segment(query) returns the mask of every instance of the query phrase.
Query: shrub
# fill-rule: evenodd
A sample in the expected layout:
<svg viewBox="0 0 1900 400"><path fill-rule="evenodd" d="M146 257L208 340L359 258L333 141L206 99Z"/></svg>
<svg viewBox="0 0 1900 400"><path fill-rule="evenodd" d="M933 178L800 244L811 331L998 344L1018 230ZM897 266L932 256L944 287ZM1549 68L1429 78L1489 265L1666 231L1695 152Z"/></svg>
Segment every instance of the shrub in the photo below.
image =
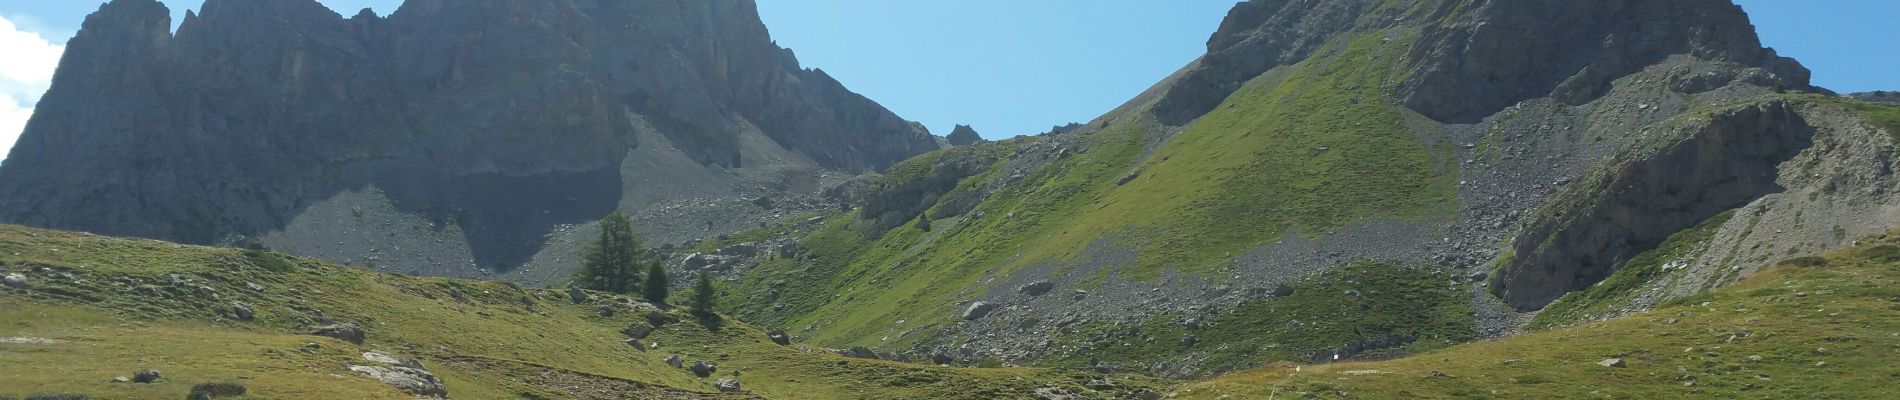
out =
<svg viewBox="0 0 1900 400"><path fill-rule="evenodd" d="M1816 268L1825 267L1830 263L1827 259L1815 256L1804 256L1783 260L1777 264L1782 265L1809 268Z"/></svg>
<svg viewBox="0 0 1900 400"><path fill-rule="evenodd" d="M1879 245L1868 248L1859 251L1857 255L1863 258L1878 262L1891 262L1900 261L1900 247L1892 245Z"/></svg>
<svg viewBox="0 0 1900 400"><path fill-rule="evenodd" d="M242 383L226 381L227 382L215 382L201 383L193 386L191 393L188 395L187 400L207 400L219 398L232 397L244 395L248 390Z"/></svg>

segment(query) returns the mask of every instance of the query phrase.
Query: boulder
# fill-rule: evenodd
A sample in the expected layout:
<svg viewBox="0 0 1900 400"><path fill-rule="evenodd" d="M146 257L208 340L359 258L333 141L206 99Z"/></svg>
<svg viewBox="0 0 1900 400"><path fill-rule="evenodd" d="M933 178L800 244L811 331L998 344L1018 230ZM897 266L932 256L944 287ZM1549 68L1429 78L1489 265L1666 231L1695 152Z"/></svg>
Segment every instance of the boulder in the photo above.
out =
<svg viewBox="0 0 1900 400"><path fill-rule="evenodd" d="M717 255L732 257L754 257L757 253L757 246L751 243L742 243L728 246L717 250Z"/></svg>
<svg viewBox="0 0 1900 400"><path fill-rule="evenodd" d="M789 345L791 341L790 337L784 332L780 330L774 330L769 332L767 336L769 340L779 345Z"/></svg>
<svg viewBox="0 0 1900 400"><path fill-rule="evenodd" d="M1598 364L1605 367L1622 368L1626 366L1626 364L1624 360L1620 358L1611 358L1600 361Z"/></svg>
<svg viewBox="0 0 1900 400"><path fill-rule="evenodd" d="M714 383L715 388L721 392L726 393L735 393L742 390L739 382L734 379L720 379Z"/></svg>
<svg viewBox="0 0 1900 400"><path fill-rule="evenodd" d="M684 368L683 358L679 355L675 354L676 355L671 355L665 359L665 363L666 363L674 368Z"/></svg>
<svg viewBox="0 0 1900 400"><path fill-rule="evenodd" d="M838 354L844 357L866 359L881 359L875 352L865 347L860 346L856 346L848 349L838 351Z"/></svg>
<svg viewBox="0 0 1900 400"><path fill-rule="evenodd" d="M5 286L19 289L23 289L27 288L28 284L27 278L23 274L15 273L5 275L4 280Z"/></svg>
<svg viewBox="0 0 1900 400"><path fill-rule="evenodd" d="M1295 290L1293 287L1287 284L1281 284L1276 286L1269 294L1273 297L1284 297L1292 295Z"/></svg>
<svg viewBox="0 0 1900 400"><path fill-rule="evenodd" d="M576 286L569 286L568 295L571 301L577 304L586 302L588 298L587 294L580 288Z"/></svg>
<svg viewBox="0 0 1900 400"><path fill-rule="evenodd" d="M682 262L682 268L689 270L696 270L713 263L710 256L700 253L692 253L684 258Z"/></svg>
<svg viewBox="0 0 1900 400"><path fill-rule="evenodd" d="M963 320L976 320L985 317L995 309L995 305L991 303L978 301L971 304L962 315Z"/></svg>
<svg viewBox="0 0 1900 400"><path fill-rule="evenodd" d="M711 375L718 370L715 364L700 360L701 361L696 361L690 366L689 370L697 376L702 378L711 376Z"/></svg>
<svg viewBox="0 0 1900 400"><path fill-rule="evenodd" d="M164 378L159 370L154 369L138 370L132 377L131 381L135 383L152 383Z"/></svg>
<svg viewBox="0 0 1900 400"><path fill-rule="evenodd" d="M253 320L255 316L254 312L247 304L236 301L231 301L232 315L235 319L242 321L248 321Z"/></svg>
<svg viewBox="0 0 1900 400"><path fill-rule="evenodd" d="M311 332L312 335L329 337L345 341L356 344L362 344L366 337L366 332L359 325L352 323L337 324L322 326L317 328Z"/></svg>
<svg viewBox="0 0 1900 400"><path fill-rule="evenodd" d="M356 373L379 381L385 384L416 396L442 398L448 395L441 381L418 361L413 359L403 359L387 354L375 352L365 352L362 357L369 362L364 365L352 365L348 369Z"/></svg>
<svg viewBox="0 0 1900 400"><path fill-rule="evenodd" d="M647 323L643 322L633 322L623 329L622 333L633 339L645 339L655 328Z"/></svg>
<svg viewBox="0 0 1900 400"><path fill-rule="evenodd" d="M931 355L931 363L937 365L948 365L955 361L955 359L949 355L944 353L935 353Z"/></svg>
<svg viewBox="0 0 1900 400"><path fill-rule="evenodd" d="M616 312L615 306L611 305L602 305L597 308L597 313L600 317L605 318L609 318L614 316Z"/></svg>
<svg viewBox="0 0 1900 400"><path fill-rule="evenodd" d="M678 319L664 312L656 310L651 310L645 316L646 321L655 328L662 327L673 322L677 322Z"/></svg>
<svg viewBox="0 0 1900 400"><path fill-rule="evenodd" d="M1055 286L1053 282L1045 281L1040 281L1025 285L1019 288L1019 293L1031 296L1041 296L1051 291Z"/></svg>
<svg viewBox="0 0 1900 400"><path fill-rule="evenodd" d="M646 346L637 339L630 338L623 340L623 343L635 349L635 350L644 352L646 350Z"/></svg>

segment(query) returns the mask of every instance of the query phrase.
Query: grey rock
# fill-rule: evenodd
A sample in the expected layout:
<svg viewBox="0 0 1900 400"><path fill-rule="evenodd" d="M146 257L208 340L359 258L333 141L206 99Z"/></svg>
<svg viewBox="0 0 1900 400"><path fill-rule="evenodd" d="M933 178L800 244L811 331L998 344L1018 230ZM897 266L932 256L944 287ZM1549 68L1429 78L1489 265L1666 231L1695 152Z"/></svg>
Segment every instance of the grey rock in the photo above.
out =
<svg viewBox="0 0 1900 400"><path fill-rule="evenodd" d="M651 325L644 322L633 322L623 329L622 333L633 339L645 339L655 328Z"/></svg>
<svg viewBox="0 0 1900 400"><path fill-rule="evenodd" d="M848 349L840 350L839 349L838 354L845 357L867 359L881 359L881 357L873 351L865 347L860 346L856 346Z"/></svg>
<svg viewBox="0 0 1900 400"><path fill-rule="evenodd" d="M338 324L322 326L317 328L310 333L312 335L329 337L356 344L362 344L366 338L366 333L364 329L358 325L353 323Z"/></svg>
<svg viewBox="0 0 1900 400"><path fill-rule="evenodd" d="M635 350L645 352L647 348L644 343L642 343L640 339L632 338L624 339L622 342Z"/></svg>
<svg viewBox="0 0 1900 400"><path fill-rule="evenodd" d="M111 379L111 383L127 383L131 382L130 378L123 376L119 376Z"/></svg>
<svg viewBox="0 0 1900 400"><path fill-rule="evenodd" d="M572 302L578 304L586 302L588 300L588 296L579 286L570 286L568 289L568 296Z"/></svg>
<svg viewBox="0 0 1900 400"><path fill-rule="evenodd" d="M230 303L232 310L232 317L241 321L249 321L254 319L255 314L251 307L242 302L237 301L233 301Z"/></svg>
<svg viewBox="0 0 1900 400"><path fill-rule="evenodd" d="M978 301L971 304L962 315L963 320L973 320L980 319L986 316L994 310L996 306L991 303Z"/></svg>
<svg viewBox="0 0 1900 400"><path fill-rule="evenodd" d="M791 342L791 338L784 332L780 330L774 330L770 332L769 331L767 336L769 340L778 345L789 345Z"/></svg>
<svg viewBox="0 0 1900 400"><path fill-rule="evenodd" d="M22 274L15 273L11 273L4 276L4 282L5 286L20 289L25 289L28 285L27 277Z"/></svg>
<svg viewBox="0 0 1900 400"><path fill-rule="evenodd" d="M152 383L164 378L160 370L152 369L136 371L131 380L134 383Z"/></svg>
<svg viewBox="0 0 1900 400"><path fill-rule="evenodd" d="M1607 367L1622 368L1626 366L1625 361L1621 358L1612 358L1603 360L1598 363L1601 366Z"/></svg>
<svg viewBox="0 0 1900 400"><path fill-rule="evenodd" d="M933 353L931 356L931 363L937 365L948 365L954 362L956 360L951 356L944 353Z"/></svg>
<svg viewBox="0 0 1900 400"><path fill-rule="evenodd" d="M1032 296L1041 296L1051 291L1055 286L1054 282L1046 281L1039 281L1025 285L1019 288L1019 293L1020 293Z"/></svg>
<svg viewBox="0 0 1900 400"><path fill-rule="evenodd" d="M735 379L721 379L714 382L714 387L722 393L734 393L742 391L741 384Z"/></svg>
<svg viewBox="0 0 1900 400"><path fill-rule="evenodd" d="M711 376L713 373L717 371L717 367L715 364L709 363L703 360L696 361L690 366L689 370L697 376L702 378Z"/></svg>
<svg viewBox="0 0 1900 400"><path fill-rule="evenodd" d="M616 308L612 305L600 305L596 311L597 315L603 318L608 318L613 317L616 313Z"/></svg>
<svg viewBox="0 0 1900 400"><path fill-rule="evenodd" d="M674 368L684 368L683 358L679 355L675 354L671 355L665 359L665 363Z"/></svg>
<svg viewBox="0 0 1900 400"><path fill-rule="evenodd" d="M366 352L361 356L369 362L364 365L352 365L348 369L358 374L375 379L385 384L413 395L437 398L445 398L448 394L442 382L420 362L413 359L405 359L379 352Z"/></svg>

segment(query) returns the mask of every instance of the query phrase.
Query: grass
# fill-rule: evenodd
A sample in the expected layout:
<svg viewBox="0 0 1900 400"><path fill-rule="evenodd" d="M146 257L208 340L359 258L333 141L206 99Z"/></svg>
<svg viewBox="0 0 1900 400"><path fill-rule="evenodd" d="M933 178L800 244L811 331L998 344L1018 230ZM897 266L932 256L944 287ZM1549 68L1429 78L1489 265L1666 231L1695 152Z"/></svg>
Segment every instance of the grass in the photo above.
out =
<svg viewBox="0 0 1900 400"><path fill-rule="evenodd" d="M1704 221L1696 226L1670 236L1656 248L1635 256L1608 277L1591 287L1569 293L1544 308L1527 326L1532 329L1542 329L1612 316L1621 308L1636 306L1630 302L1642 293L1642 289L1662 279L1667 279L1677 272L1666 269L1668 263L1694 259L1705 251L1708 242L1720 227L1732 218L1734 211L1730 210Z"/></svg>
<svg viewBox="0 0 1900 400"><path fill-rule="evenodd" d="M1286 364L1251 370L1177 388L1180 399L1253 398L1299 398L1306 392L1318 398L1539 399L1590 398L1633 399L1678 398L1891 398L1891 383L1900 378L1900 365L1892 362L1900 350L1900 264L1875 249L1900 243L1900 237L1888 236L1856 248L1828 253L1825 264L1810 261L1768 269L1730 286L1627 317L1537 332L1499 340L1462 345L1398 360L1298 366ZM1609 358L1624 358L1625 368L1602 367L1596 363Z"/></svg>
<svg viewBox="0 0 1900 400"><path fill-rule="evenodd" d="M369 349L420 358L443 380L454 398L580 398L590 386L613 385L714 399L713 379L737 377L751 394L775 399L994 398L1022 397L1039 386L1117 397L1163 384L1151 379L1014 368L982 369L938 367L844 358L823 351L771 344L761 330L730 320L713 330L674 310L673 315L686 322L667 324L646 340L662 347L642 352L622 343L620 329L640 316L628 309L606 318L594 312L600 306L625 300L598 293L582 304L571 303L564 292L521 288L509 284L387 274L272 254L0 226L0 271L30 275L29 289L0 288L0 336L56 339L53 344L0 344L0 364L42 366L0 375L0 397L45 393L80 393L102 398L182 397L198 383L237 381L261 398L407 398L343 368ZM364 325L370 338L362 345L304 335L319 315ZM663 362L672 353L717 362L721 372L704 380ZM168 380L152 385L110 384L109 379L146 368L163 370ZM226 318L231 301L247 303L257 314L253 321ZM550 373L588 381L579 386L553 385ZM1086 383L1105 377L1119 383L1092 389ZM298 350L308 341L321 346L309 354Z"/></svg>

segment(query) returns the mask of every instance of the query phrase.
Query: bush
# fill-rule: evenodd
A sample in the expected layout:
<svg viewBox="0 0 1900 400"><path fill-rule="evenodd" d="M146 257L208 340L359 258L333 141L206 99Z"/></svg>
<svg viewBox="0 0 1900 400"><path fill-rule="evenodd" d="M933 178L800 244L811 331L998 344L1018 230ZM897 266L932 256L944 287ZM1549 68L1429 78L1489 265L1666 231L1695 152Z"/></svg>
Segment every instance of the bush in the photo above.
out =
<svg viewBox="0 0 1900 400"><path fill-rule="evenodd" d="M36 394L25 397L25 400L90 400L89 396L78 394Z"/></svg>
<svg viewBox="0 0 1900 400"><path fill-rule="evenodd" d="M194 386L187 400L207 400L219 398L232 397L244 395L247 391L246 387L242 383L226 381L228 382L215 382L201 383Z"/></svg>
<svg viewBox="0 0 1900 400"><path fill-rule="evenodd" d="M1900 248L1893 245L1878 245L1858 251L1857 255L1863 258L1878 262L1891 262L1900 261Z"/></svg>
<svg viewBox="0 0 1900 400"><path fill-rule="evenodd" d="M1807 256L1803 257L1799 257L1783 260L1777 264L1782 265L1809 268L1816 268L1825 267L1830 263L1827 259L1815 256Z"/></svg>

